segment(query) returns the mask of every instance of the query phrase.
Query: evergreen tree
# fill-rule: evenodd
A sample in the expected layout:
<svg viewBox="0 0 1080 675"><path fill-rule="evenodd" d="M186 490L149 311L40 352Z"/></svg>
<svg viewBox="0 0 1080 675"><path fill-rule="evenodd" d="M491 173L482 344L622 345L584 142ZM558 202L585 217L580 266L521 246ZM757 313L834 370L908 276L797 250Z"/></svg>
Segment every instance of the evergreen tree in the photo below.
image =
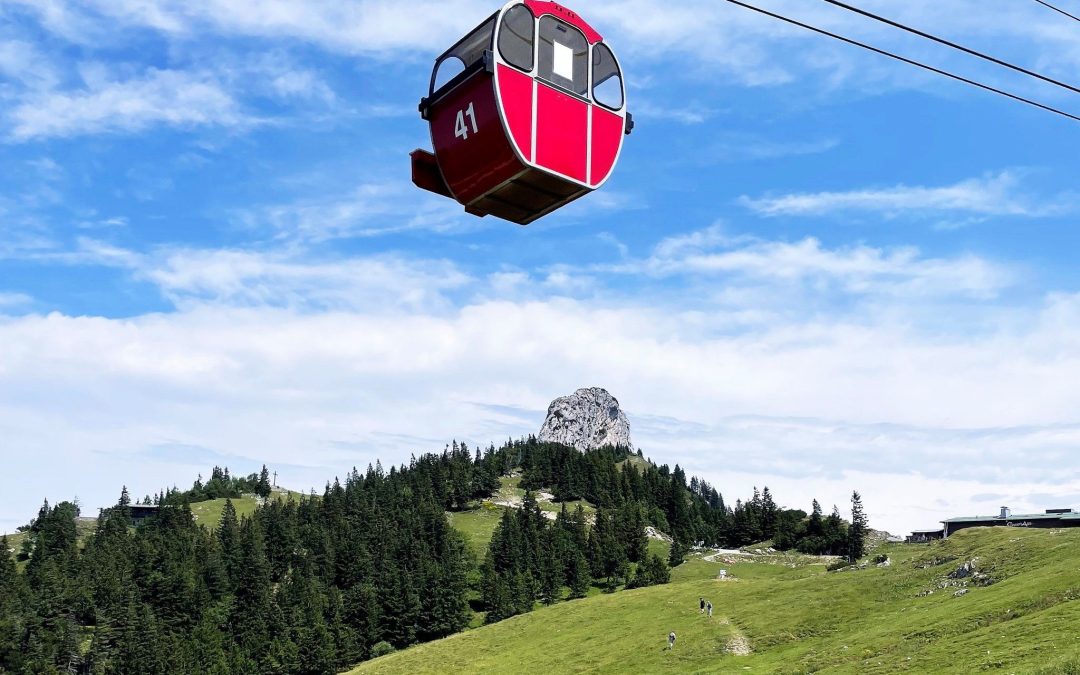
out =
<svg viewBox="0 0 1080 675"><path fill-rule="evenodd" d="M511 591L514 609L515 614L526 613L532 610L536 595L535 582L530 572L520 570L513 573L511 580Z"/></svg>
<svg viewBox="0 0 1080 675"><path fill-rule="evenodd" d="M774 547L780 550L789 550L795 547L805 535L806 527L803 521L808 515L803 511L785 509L778 513L775 531L773 537Z"/></svg>
<svg viewBox="0 0 1080 675"><path fill-rule="evenodd" d="M506 577L497 573L489 558L481 568L482 597L486 612L485 623L493 623L512 616L516 613L514 601L509 584Z"/></svg>
<svg viewBox="0 0 1080 675"><path fill-rule="evenodd" d="M585 556L581 551L578 550L571 553L568 568L568 583L571 598L581 598L585 596L591 583L591 579L589 573L589 563Z"/></svg>
<svg viewBox="0 0 1080 675"><path fill-rule="evenodd" d="M852 506L852 515L851 524L848 529L847 546L847 557L850 562L855 562L864 555L868 525L868 520L864 512L859 491L854 491L851 498Z"/></svg>
<svg viewBox="0 0 1080 675"><path fill-rule="evenodd" d="M261 530L256 520L245 519L240 531L237 562L234 577L236 589L229 624L232 636L241 653L256 662L264 654L269 635L267 621L271 607L271 593L269 571Z"/></svg>
<svg viewBox="0 0 1080 675"><path fill-rule="evenodd" d="M686 545L682 541L675 539L672 543L669 553L668 566L673 568L683 563L688 549Z"/></svg>
<svg viewBox="0 0 1080 675"><path fill-rule="evenodd" d="M269 471L264 463L261 469L255 491L256 494L264 498L268 498L271 494L272 488L270 481Z"/></svg>
<svg viewBox="0 0 1080 675"><path fill-rule="evenodd" d="M557 534L553 526L547 530L541 554L541 563L539 575L539 592L541 601L547 604L553 604L558 599L563 575L563 571L558 557Z"/></svg>
<svg viewBox="0 0 1080 675"><path fill-rule="evenodd" d="M817 537L822 536L824 532L822 517L822 510L818 501L815 498L812 502L812 510L806 532L808 536Z"/></svg>
<svg viewBox="0 0 1080 675"><path fill-rule="evenodd" d="M620 541L624 542L626 559L630 562L639 562L643 561L647 552L648 541L645 529L645 525L640 506L637 502L628 501L618 511L616 515L616 535Z"/></svg>
<svg viewBox="0 0 1080 675"><path fill-rule="evenodd" d="M0 612L7 611L17 598L16 592L19 579L15 561L10 552L7 534L0 536ZM6 615L1 612L0 616Z"/></svg>
<svg viewBox="0 0 1080 675"><path fill-rule="evenodd" d="M10 552L7 535L0 537L0 671L20 672L23 668L23 652L21 645L25 620L23 612L24 593L21 578L17 571L15 560Z"/></svg>
<svg viewBox="0 0 1080 675"><path fill-rule="evenodd" d="M825 553L832 555L846 555L848 551L848 542L846 528L842 519L839 513L838 507L834 504L831 514L824 520L824 537L826 542Z"/></svg>
<svg viewBox="0 0 1080 675"><path fill-rule="evenodd" d="M652 553L647 559L644 564L650 584L654 585L659 584L664 584L670 582L670 570L661 557Z"/></svg>
<svg viewBox="0 0 1080 675"><path fill-rule="evenodd" d="M779 517L778 508L774 500L768 487L764 486L761 498L761 527L763 539L771 539L775 537Z"/></svg>
<svg viewBox="0 0 1080 675"><path fill-rule="evenodd" d="M657 554L651 554L637 568L634 577L628 585L628 588L634 588L666 583L670 580L670 572L666 563Z"/></svg>
<svg viewBox="0 0 1080 675"><path fill-rule="evenodd" d="M221 558L229 587L233 587L238 579L240 562L240 528L237 518L235 508L232 503L231 499L227 499L222 511L222 515L217 528L217 538L220 546Z"/></svg>

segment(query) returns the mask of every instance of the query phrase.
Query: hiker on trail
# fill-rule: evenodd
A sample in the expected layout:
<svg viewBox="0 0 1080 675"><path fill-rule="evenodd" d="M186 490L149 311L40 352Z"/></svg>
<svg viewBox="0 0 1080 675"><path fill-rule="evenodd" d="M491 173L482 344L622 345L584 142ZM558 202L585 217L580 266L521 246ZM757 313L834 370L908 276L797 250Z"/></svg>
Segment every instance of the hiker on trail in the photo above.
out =
<svg viewBox="0 0 1080 675"><path fill-rule="evenodd" d="M712 601L710 601L706 603L707 617L712 617L713 611L713 606L711 602Z"/></svg>
<svg viewBox="0 0 1080 675"><path fill-rule="evenodd" d="M676 641L676 635L674 631L669 633L668 640L668 645L667 649L669 650L673 649L673 647Z"/></svg>
<svg viewBox="0 0 1080 675"><path fill-rule="evenodd" d="M705 609L706 603L703 597L701 597L700 599L699 597L700 605L700 612L698 613L704 613Z"/></svg>

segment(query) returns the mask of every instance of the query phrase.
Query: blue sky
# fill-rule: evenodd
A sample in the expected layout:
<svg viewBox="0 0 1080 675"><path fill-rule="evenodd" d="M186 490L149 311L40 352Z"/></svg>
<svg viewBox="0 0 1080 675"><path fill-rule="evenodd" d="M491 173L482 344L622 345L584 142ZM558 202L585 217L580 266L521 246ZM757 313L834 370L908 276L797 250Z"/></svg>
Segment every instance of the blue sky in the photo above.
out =
<svg viewBox="0 0 1080 675"><path fill-rule="evenodd" d="M216 463L247 473L267 462L285 485L304 490L378 458L389 464L457 439L484 445L538 430L548 401L582 386L607 386L628 411L635 440L656 461L679 464L717 484L731 500L767 483L785 505L806 508L812 497L844 507L852 489L861 489L873 524L898 532L953 515L1080 505L1080 277L1076 268L1080 125L782 25L722 2L691 0L663 9L639 0L573 6L602 33L621 59L637 126L605 188L528 227L468 216L455 204L411 187L407 152L430 143L415 109L436 55L497 8L486 2L154 0L15 0L0 7L0 450L4 463L0 531L25 523L43 499L79 498L88 514L113 501L123 483L139 495L189 482ZM1073 83L1080 81L1080 26L1030 1L866 2L861 5ZM1076 112L1075 96L815 2L761 0L761 5Z"/></svg>

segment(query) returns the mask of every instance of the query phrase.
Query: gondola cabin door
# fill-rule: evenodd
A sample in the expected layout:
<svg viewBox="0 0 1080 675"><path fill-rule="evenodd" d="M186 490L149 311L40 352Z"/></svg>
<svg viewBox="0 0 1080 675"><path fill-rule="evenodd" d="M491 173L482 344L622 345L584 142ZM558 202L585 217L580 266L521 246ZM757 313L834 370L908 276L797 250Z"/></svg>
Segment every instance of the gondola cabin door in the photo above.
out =
<svg viewBox="0 0 1080 675"><path fill-rule="evenodd" d="M600 187L610 175L620 153L623 138L633 128L632 118L626 111L624 80L614 54L595 30L573 12L556 3L533 0L511 1L436 60L428 95L420 103L421 117L429 122L434 154L419 150L412 152L413 180L418 186L455 199L476 216L492 215L524 225Z"/></svg>

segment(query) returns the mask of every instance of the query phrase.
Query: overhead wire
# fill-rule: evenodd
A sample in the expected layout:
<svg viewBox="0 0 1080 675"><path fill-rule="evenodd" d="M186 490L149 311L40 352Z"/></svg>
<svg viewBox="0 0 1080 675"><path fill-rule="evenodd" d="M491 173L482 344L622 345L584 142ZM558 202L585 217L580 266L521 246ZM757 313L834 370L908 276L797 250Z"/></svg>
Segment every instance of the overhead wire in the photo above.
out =
<svg viewBox="0 0 1080 675"><path fill-rule="evenodd" d="M802 22L738 0L725 0L727 2L822 35L826 36L926 70L952 79L1070 119L1074 121L1080 122L1080 116L1059 109L1009 92L894 53Z"/></svg>
<svg viewBox="0 0 1080 675"><path fill-rule="evenodd" d="M998 65L1066 89L1076 93L1080 93L1080 88L1003 60L974 49L969 48L951 41L873 13L838 0L822 0L827 3L894 27Z"/></svg>
<svg viewBox="0 0 1080 675"><path fill-rule="evenodd" d="M1041 5L1072 19L1076 21L1080 22L1080 18L1060 8L1042 0L1033 0Z"/></svg>

